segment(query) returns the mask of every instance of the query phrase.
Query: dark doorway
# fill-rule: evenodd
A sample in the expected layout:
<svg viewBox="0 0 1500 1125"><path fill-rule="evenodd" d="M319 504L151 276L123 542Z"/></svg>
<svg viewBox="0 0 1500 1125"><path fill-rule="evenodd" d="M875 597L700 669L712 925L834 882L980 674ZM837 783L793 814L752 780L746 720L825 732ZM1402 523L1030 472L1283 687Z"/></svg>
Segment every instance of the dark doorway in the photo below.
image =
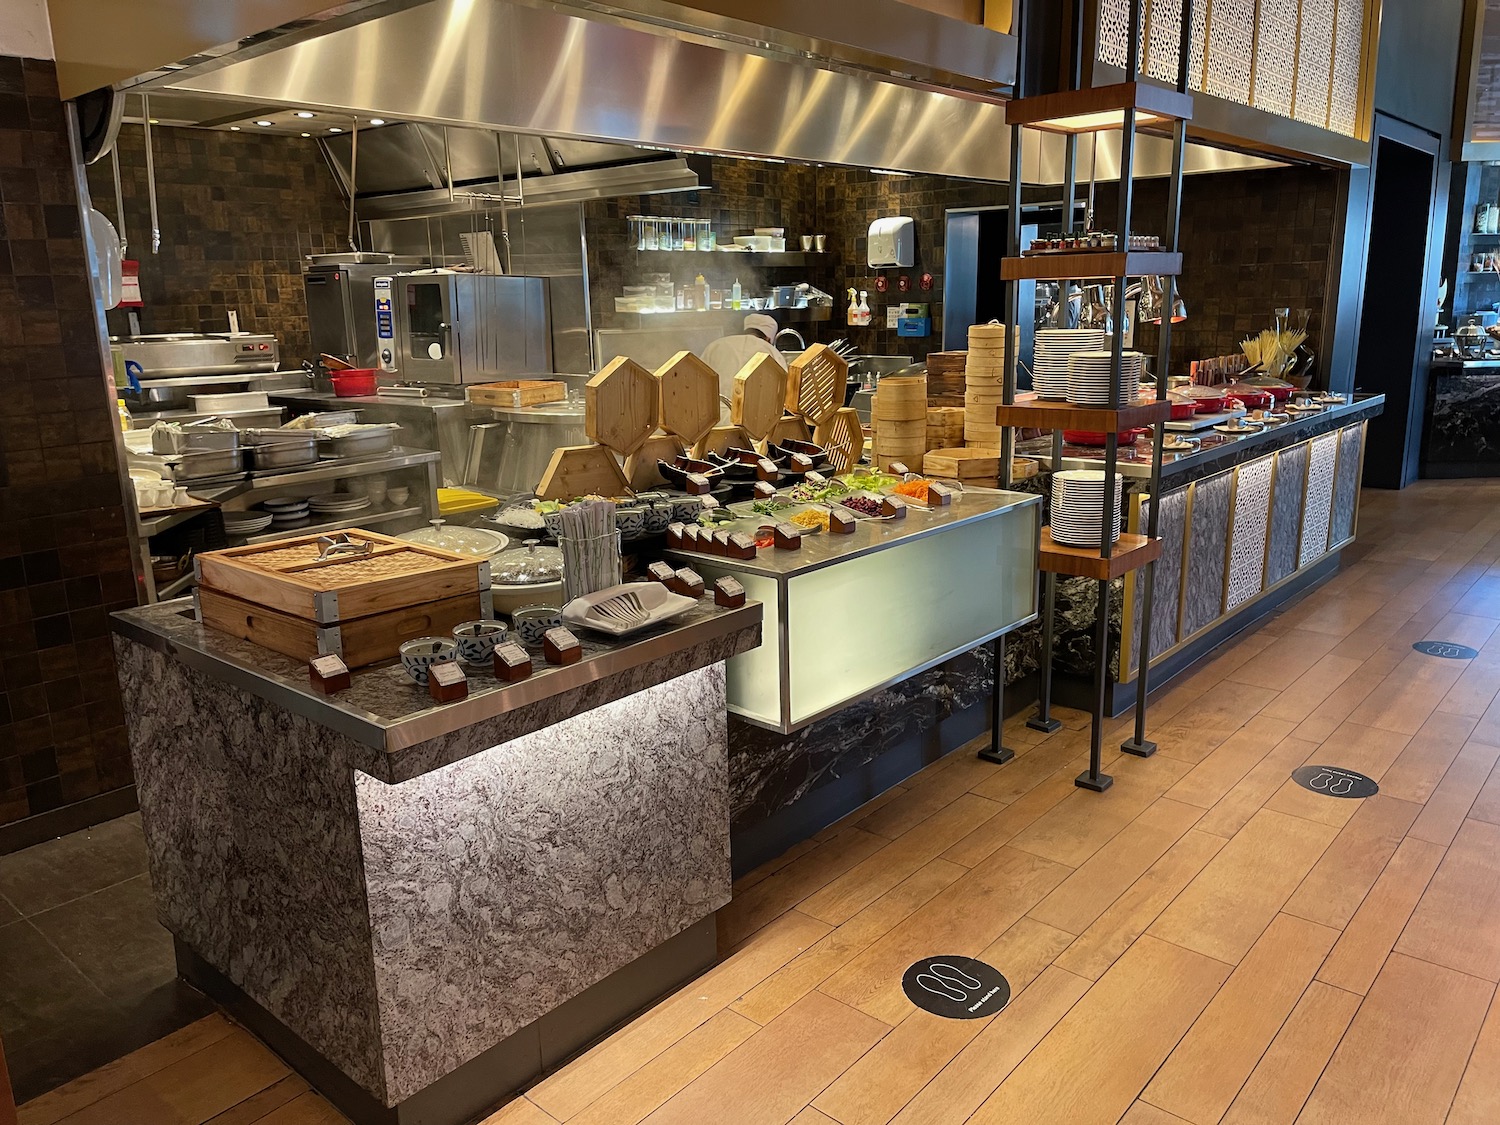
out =
<svg viewBox="0 0 1500 1125"><path fill-rule="evenodd" d="M1400 489L1416 479L1431 350L1431 327L1435 295L1430 300L1429 269L1432 248L1442 243L1437 193L1438 138L1398 122L1377 119L1369 177L1367 250L1354 381L1357 391L1386 395L1385 412L1370 421L1363 482L1365 486Z"/></svg>

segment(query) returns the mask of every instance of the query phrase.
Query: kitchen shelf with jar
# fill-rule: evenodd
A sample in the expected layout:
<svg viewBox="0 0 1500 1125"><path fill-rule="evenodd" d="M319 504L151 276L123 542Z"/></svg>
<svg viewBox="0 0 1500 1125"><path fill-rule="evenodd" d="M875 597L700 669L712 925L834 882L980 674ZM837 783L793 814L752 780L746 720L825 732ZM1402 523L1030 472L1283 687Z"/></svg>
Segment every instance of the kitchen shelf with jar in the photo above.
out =
<svg viewBox="0 0 1500 1125"><path fill-rule="evenodd" d="M644 250L636 249L637 256L665 264L670 260L692 261L701 264L710 262L721 263L727 267L737 263L742 263L770 268L792 268L803 267L827 259L830 255L813 252L791 251L741 251L724 249L708 250Z"/></svg>
<svg viewBox="0 0 1500 1125"><path fill-rule="evenodd" d="M1194 112L1188 88L1189 50L1184 36L1175 90L1137 81L1145 0L1129 0L1125 83L1013 100L1007 104L1007 123L1011 128L1011 196L1022 196L1023 129L1064 134L1064 194L1071 198L1076 183L1078 136L1105 130L1121 132L1120 184L1116 244L1125 250L1075 250L1023 253L1020 208L1010 214L1009 256L1001 259L999 273L1007 285L1008 324L1020 324L1020 281L1106 279L1113 283L1110 353L1107 407L1017 397L1018 347L1005 348L1002 404L996 408L996 425L1001 427L1002 488L1010 486L1017 428L1039 428L1052 431L1053 467L1062 464L1063 430L1084 430L1105 434L1099 546L1054 541L1050 524L1042 528L1036 564L1044 576L1040 706L1028 727L1050 733L1061 725L1050 716L1057 577L1063 575L1097 582L1095 657L1089 765L1074 784L1098 793L1111 787L1113 779L1102 772L1102 741L1108 679L1110 606L1115 581L1139 569L1144 572L1143 644L1148 647L1155 562L1162 554L1157 505L1151 505L1145 534L1119 533L1117 434L1140 425L1155 430L1149 493L1159 495L1165 427L1171 408L1166 400L1123 403L1125 288L1128 277L1160 276L1169 308L1183 258L1178 251L1186 127ZM1143 126L1171 133L1172 147L1165 234L1157 248L1137 249L1132 236L1136 135ZM1119 747L1123 753L1146 757L1158 749L1144 737L1148 687L1143 680L1137 697L1133 735ZM1160 325L1157 371L1170 369L1170 317ZM1015 755L997 742L979 756L1000 765ZM1073 238L1073 211L1065 208L1063 238ZM1185 0L1181 17L1183 28L1191 27L1192 0Z"/></svg>
<svg viewBox="0 0 1500 1125"><path fill-rule="evenodd" d="M763 312L775 317L780 325L791 325L828 322L834 317L832 305L816 306L758 308L691 310L665 312L614 312L605 318L607 328L642 329L701 326L722 324L727 327L737 327L746 315L755 312Z"/></svg>

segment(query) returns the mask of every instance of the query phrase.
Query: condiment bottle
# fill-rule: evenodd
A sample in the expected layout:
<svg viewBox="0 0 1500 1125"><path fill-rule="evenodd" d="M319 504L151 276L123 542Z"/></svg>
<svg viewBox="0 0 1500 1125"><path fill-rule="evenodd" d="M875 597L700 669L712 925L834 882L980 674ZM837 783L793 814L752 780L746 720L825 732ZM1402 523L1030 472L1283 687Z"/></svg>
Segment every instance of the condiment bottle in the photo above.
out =
<svg viewBox="0 0 1500 1125"><path fill-rule="evenodd" d="M742 289L740 281L736 278L731 290L732 309L739 310L742 306Z"/></svg>

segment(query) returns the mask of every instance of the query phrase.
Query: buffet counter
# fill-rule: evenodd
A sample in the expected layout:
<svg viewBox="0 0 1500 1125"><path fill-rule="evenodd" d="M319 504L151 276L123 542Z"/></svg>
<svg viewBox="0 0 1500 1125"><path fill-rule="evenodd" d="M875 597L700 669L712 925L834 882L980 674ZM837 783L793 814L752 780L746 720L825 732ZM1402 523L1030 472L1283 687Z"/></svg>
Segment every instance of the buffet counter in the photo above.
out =
<svg viewBox="0 0 1500 1125"><path fill-rule="evenodd" d="M439 706L395 664L354 670L350 687L329 697L311 689L306 664L197 624L187 599L116 614L114 641L159 915L176 940L180 970L263 1036L356 1122L458 1124L715 960L714 912L731 897L724 663L760 643L761 608L717 609L706 601L678 622L626 643L587 642L579 664L538 668L529 679L504 686L486 672L472 672L468 699Z"/></svg>
<svg viewBox="0 0 1500 1125"><path fill-rule="evenodd" d="M1450 358L1431 361L1421 452L1421 477L1428 478L1488 477L1500 475L1500 359L1468 360Z"/></svg>

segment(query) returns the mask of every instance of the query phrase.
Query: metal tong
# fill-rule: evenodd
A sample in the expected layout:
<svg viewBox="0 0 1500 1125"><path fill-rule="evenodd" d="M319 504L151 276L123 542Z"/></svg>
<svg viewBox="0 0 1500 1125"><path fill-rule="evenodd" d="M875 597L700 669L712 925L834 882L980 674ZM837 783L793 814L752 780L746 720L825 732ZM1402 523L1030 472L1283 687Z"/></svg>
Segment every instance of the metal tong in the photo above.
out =
<svg viewBox="0 0 1500 1125"><path fill-rule="evenodd" d="M342 556L361 556L371 554L375 548L372 541L350 539L347 533L340 532L321 536L316 540L320 548L320 553L316 561L320 562Z"/></svg>

